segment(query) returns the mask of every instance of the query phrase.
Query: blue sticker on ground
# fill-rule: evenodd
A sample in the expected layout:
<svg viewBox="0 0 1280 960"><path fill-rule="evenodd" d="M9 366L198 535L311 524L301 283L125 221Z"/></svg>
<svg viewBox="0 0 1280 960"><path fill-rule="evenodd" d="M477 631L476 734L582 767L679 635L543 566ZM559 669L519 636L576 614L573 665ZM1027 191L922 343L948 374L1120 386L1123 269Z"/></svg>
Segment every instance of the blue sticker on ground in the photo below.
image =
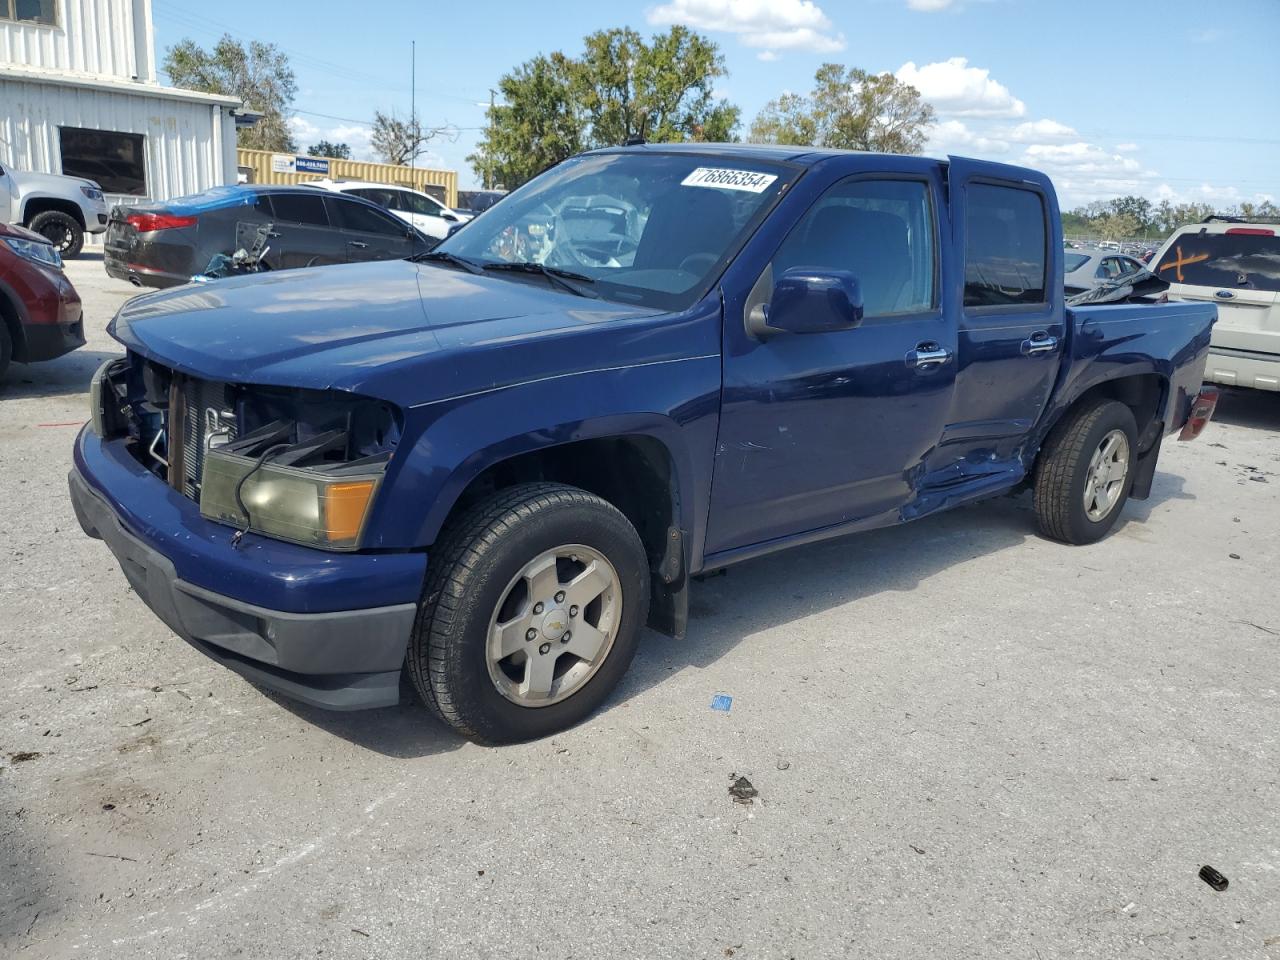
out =
<svg viewBox="0 0 1280 960"><path fill-rule="evenodd" d="M713 699L711 703L711 709L726 712L730 711L733 697L727 695L717 694Z"/></svg>

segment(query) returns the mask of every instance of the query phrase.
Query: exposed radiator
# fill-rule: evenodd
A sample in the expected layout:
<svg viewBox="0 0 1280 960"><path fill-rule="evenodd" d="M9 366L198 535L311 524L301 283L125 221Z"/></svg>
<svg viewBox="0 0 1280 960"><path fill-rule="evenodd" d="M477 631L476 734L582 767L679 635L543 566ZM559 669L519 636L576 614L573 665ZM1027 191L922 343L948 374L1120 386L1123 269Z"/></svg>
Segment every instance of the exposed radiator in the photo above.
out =
<svg viewBox="0 0 1280 960"><path fill-rule="evenodd" d="M211 444L215 446L228 442L238 436L230 388L227 384L185 377L181 382L181 431L179 437L183 450L181 477L181 491L189 497L198 501L205 452Z"/></svg>

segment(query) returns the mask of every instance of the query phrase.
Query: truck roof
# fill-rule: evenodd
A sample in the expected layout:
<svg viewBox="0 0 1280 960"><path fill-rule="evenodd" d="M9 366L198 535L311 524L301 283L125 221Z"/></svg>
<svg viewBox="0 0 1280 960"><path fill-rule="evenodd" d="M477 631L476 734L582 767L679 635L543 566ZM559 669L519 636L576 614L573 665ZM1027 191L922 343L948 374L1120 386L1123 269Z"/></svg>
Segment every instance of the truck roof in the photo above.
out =
<svg viewBox="0 0 1280 960"><path fill-rule="evenodd" d="M603 148L592 152L603 153L640 151L645 152L679 153L786 162L809 166L834 157L852 155L874 155L869 152L801 145L696 142L692 143L649 143ZM938 158L930 158L945 166L949 160ZM898 158L901 154L877 154L889 158Z"/></svg>

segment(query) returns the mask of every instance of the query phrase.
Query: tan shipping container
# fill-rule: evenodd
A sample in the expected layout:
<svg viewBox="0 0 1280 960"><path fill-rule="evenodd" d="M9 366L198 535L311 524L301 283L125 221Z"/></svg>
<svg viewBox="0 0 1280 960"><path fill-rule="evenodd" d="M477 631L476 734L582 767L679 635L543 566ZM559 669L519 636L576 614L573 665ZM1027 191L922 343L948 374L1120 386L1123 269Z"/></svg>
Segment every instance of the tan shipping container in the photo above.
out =
<svg viewBox="0 0 1280 960"><path fill-rule="evenodd" d="M432 195L451 207L457 204L457 173L453 171L370 162L322 158L313 159L328 159L329 167L328 178L335 180L363 180L410 188ZM288 154L278 154L268 151L237 149L238 165L252 183L287 185L323 179L325 175L311 172L287 172L273 169L273 157L295 157Z"/></svg>

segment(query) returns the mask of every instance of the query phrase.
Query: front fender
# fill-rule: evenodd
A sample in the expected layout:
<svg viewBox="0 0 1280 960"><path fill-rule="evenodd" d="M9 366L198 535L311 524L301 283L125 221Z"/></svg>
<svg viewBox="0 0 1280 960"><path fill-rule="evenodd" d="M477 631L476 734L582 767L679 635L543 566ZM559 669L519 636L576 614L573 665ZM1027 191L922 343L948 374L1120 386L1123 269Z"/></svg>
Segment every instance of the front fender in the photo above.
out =
<svg viewBox="0 0 1280 960"><path fill-rule="evenodd" d="M695 567L700 560L718 417L720 378L720 356L709 355L547 378L424 405L406 411L406 434L388 470L364 543L369 548L424 548L431 545L467 486L487 468L518 455L578 441L619 436L648 436L664 444L673 465L681 528L688 531Z"/></svg>

